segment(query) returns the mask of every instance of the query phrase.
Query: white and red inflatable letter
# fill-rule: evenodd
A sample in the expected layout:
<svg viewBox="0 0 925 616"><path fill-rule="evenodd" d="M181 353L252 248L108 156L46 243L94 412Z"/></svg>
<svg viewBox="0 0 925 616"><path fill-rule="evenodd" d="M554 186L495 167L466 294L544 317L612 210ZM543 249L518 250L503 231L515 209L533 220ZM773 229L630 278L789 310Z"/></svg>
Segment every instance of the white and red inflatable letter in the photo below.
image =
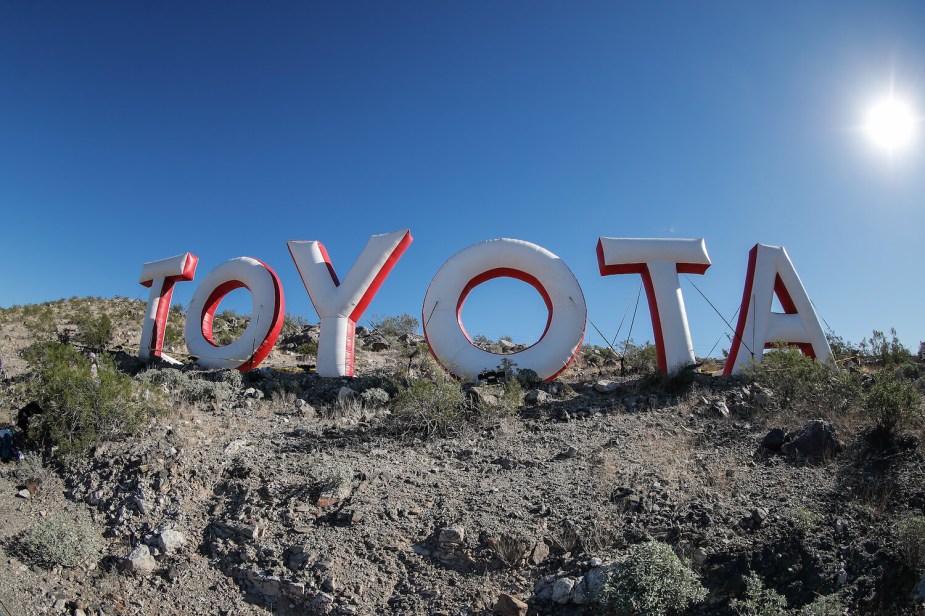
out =
<svg viewBox="0 0 925 616"><path fill-rule="evenodd" d="M175 283L179 281L193 281L198 262L198 258L189 252L169 258L143 264L139 282L144 286L151 288L144 318L138 356L140 359L147 360L152 356L161 357L170 305Z"/></svg>
<svg viewBox="0 0 925 616"><path fill-rule="evenodd" d="M320 318L321 326L317 362L317 374L327 377L354 376L354 332L356 321L360 318L396 263L412 241L410 231L405 229L389 233L372 236L342 282L338 278L324 245L319 241L288 241L288 247L312 303Z"/></svg>
<svg viewBox="0 0 925 616"><path fill-rule="evenodd" d="M263 262L249 257L239 257L222 263L214 269L202 280L189 305L185 331L186 343L190 353L195 356L199 365L208 368L235 368L243 372L253 369L266 358L276 341L283 325L285 310L283 289L275 272ZM213 335L213 318L220 303L227 294L238 288L248 288L252 297L252 309L248 326L239 338L227 345L220 346L215 343Z"/></svg>
<svg viewBox="0 0 925 616"><path fill-rule="evenodd" d="M597 253L601 276L636 273L641 274L645 288L651 316L659 370L667 372L696 362L683 296L678 277L679 273L704 274L711 264L703 239L644 239L599 237Z"/></svg>
<svg viewBox="0 0 925 616"><path fill-rule="evenodd" d="M805 355L827 362L832 362L831 349L812 303L785 249L781 247L756 244L749 253L748 267L738 321L732 345L725 365L724 374L736 374L752 360L760 361L765 348L772 348L774 341L781 341L800 348ZM775 293L785 313L770 312Z"/></svg>
<svg viewBox="0 0 925 616"><path fill-rule="evenodd" d="M580 350L585 330L587 312L583 293L572 272L560 258L540 246L524 241L512 239L495 239L475 244L457 253L444 264L431 281L425 297L422 313L425 334L432 353L439 363L457 378L474 381L479 373L497 368L502 358L508 358L520 368L534 370L540 378L550 381L567 368ZM489 280L500 277L515 278L530 284L540 293L548 309L546 328L538 342L526 349L509 355L499 355L475 347L461 322L461 312L466 298L473 288Z"/></svg>

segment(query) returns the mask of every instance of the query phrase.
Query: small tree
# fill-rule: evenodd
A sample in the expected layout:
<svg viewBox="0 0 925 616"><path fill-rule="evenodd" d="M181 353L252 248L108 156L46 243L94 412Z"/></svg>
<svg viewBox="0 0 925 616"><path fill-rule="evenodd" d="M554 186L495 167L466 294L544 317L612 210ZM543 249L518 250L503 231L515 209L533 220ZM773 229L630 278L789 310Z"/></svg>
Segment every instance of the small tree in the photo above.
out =
<svg viewBox="0 0 925 616"><path fill-rule="evenodd" d="M94 317L88 312L84 312L75 318L77 329L76 339L78 343L82 345L89 350L100 353L106 349L112 340L114 332L114 327L111 319L108 314L104 313Z"/></svg>
<svg viewBox="0 0 925 616"><path fill-rule="evenodd" d="M82 452L103 440L134 432L148 415L157 409L155 398L136 386L130 377L118 371L110 358L105 355L100 355L96 378L91 373L91 361L69 345L48 342L35 345L26 351L25 356L36 372L29 390L44 412L30 420L29 438L43 444L57 447L60 454L65 455Z"/></svg>

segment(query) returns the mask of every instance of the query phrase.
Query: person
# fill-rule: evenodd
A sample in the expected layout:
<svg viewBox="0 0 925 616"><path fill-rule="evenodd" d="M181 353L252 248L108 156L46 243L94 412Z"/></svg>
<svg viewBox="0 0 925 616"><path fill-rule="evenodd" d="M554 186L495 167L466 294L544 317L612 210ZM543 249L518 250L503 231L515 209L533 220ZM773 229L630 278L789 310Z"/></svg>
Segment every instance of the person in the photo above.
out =
<svg viewBox="0 0 925 616"><path fill-rule="evenodd" d="M87 354L91 363L90 367L90 371L91 379L95 382L99 382L98 368L98 364L97 359L95 353L91 352Z"/></svg>

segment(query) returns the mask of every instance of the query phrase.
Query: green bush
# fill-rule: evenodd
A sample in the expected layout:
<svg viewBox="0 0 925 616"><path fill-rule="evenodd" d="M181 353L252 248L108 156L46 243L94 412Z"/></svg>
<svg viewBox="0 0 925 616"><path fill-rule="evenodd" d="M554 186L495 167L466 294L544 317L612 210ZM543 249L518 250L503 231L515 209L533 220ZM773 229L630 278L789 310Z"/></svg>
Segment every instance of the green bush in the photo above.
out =
<svg viewBox="0 0 925 616"><path fill-rule="evenodd" d="M862 340L859 346L862 355L867 358L878 362L885 366L900 364L907 362L912 358L912 353L900 343L896 329L891 327L889 340L883 331L873 330L871 338Z"/></svg>
<svg viewBox="0 0 925 616"><path fill-rule="evenodd" d="M400 315L384 317L376 317L370 320L370 326L384 336L394 338L398 337L405 334L413 334L418 330L420 323L418 319L408 314L404 313Z"/></svg>
<svg viewBox="0 0 925 616"><path fill-rule="evenodd" d="M896 551L902 562L917 574L925 570L925 517L918 515L908 515L903 517L894 524L892 531Z"/></svg>
<svg viewBox="0 0 925 616"><path fill-rule="evenodd" d="M695 573L680 561L669 545L658 541L633 545L629 550L626 560L618 565L607 578L599 600L599 612L603 614L642 614L656 616L676 614L686 609L692 604L702 601L707 595L706 589L700 584Z"/></svg>
<svg viewBox="0 0 925 616"><path fill-rule="evenodd" d="M846 607L844 599L837 592L829 595L820 595L811 603L803 607L799 612L799 616L843 616L846 611Z"/></svg>
<svg viewBox="0 0 925 616"><path fill-rule="evenodd" d="M111 342L114 334L114 327L111 319L108 314L104 313L94 317L88 310L83 310L74 317L74 321L77 327L76 341L87 349L99 353L105 350Z"/></svg>
<svg viewBox="0 0 925 616"><path fill-rule="evenodd" d="M164 344L168 347L176 347L185 342L185 336L184 329L186 316L182 307L176 304L169 309L167 324L165 329Z"/></svg>
<svg viewBox="0 0 925 616"><path fill-rule="evenodd" d="M249 323L249 317L241 315L233 310L225 310L213 317L212 328L213 338L216 345L221 346L225 346L230 344L239 339L246 329Z"/></svg>
<svg viewBox="0 0 925 616"><path fill-rule="evenodd" d="M441 436L449 436L455 434L474 414L467 404L464 393L458 383L451 381L434 382L429 380L415 379L405 388L399 391L392 408L393 429L401 434L412 434L426 437Z"/></svg>
<svg viewBox="0 0 925 616"><path fill-rule="evenodd" d="M858 397L860 390L860 377L856 374L805 356L800 350L779 342L772 349L764 353L760 362L752 362L743 372L743 376L773 391L775 404L781 409L792 408L813 409L817 414L820 409L830 409L842 406L849 401Z"/></svg>
<svg viewBox="0 0 925 616"><path fill-rule="evenodd" d="M14 551L27 560L47 569L57 566L70 568L97 558L102 546L101 536L86 516L69 516L63 513L54 513L42 519L22 533L13 545Z"/></svg>
<svg viewBox="0 0 925 616"><path fill-rule="evenodd" d="M637 345L630 339L625 345L625 349L623 359L623 367L627 373L634 374L642 374L656 372L658 368L656 347L648 341L641 345Z"/></svg>
<svg viewBox="0 0 925 616"><path fill-rule="evenodd" d="M30 420L28 435L33 441L56 447L61 455L77 453L92 447L101 441L132 433L140 426L147 416L158 409L156 399L145 390L136 386L132 379L118 371L107 355L100 355L97 376L91 375L91 362L81 353L69 346L58 343L47 342L34 345L23 354L34 370L34 379L29 386L29 392L44 411Z"/></svg>
<svg viewBox="0 0 925 616"><path fill-rule="evenodd" d="M921 397L915 386L910 382L896 378L887 371L881 371L875 383L864 396L863 407L868 416L875 421L877 425L892 433L896 433L905 429L920 415Z"/></svg>
<svg viewBox="0 0 925 616"><path fill-rule="evenodd" d="M167 394L169 399L175 402L195 403L227 400L233 397L242 387L243 379L241 372L237 370L225 370L212 372L202 371L183 371L173 368L164 367L155 369L150 369L136 375L135 380L139 383L151 388L160 388Z"/></svg>
<svg viewBox="0 0 925 616"><path fill-rule="evenodd" d="M745 579L745 591L743 597L731 600L729 606L737 614L741 616L787 616L787 603L785 597L773 590L765 587L760 577L756 573L751 573Z"/></svg>

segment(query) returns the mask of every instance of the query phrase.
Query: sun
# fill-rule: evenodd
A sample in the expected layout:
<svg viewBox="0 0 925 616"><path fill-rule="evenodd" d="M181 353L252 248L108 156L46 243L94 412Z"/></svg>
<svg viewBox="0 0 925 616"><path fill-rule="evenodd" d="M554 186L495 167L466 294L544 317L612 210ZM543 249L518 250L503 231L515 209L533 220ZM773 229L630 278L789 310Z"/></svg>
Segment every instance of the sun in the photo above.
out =
<svg viewBox="0 0 925 616"><path fill-rule="evenodd" d="M882 99L870 107L867 113L864 129L869 138L877 147L890 153L896 152L908 148L915 139L919 122L910 104L891 93L889 97Z"/></svg>

